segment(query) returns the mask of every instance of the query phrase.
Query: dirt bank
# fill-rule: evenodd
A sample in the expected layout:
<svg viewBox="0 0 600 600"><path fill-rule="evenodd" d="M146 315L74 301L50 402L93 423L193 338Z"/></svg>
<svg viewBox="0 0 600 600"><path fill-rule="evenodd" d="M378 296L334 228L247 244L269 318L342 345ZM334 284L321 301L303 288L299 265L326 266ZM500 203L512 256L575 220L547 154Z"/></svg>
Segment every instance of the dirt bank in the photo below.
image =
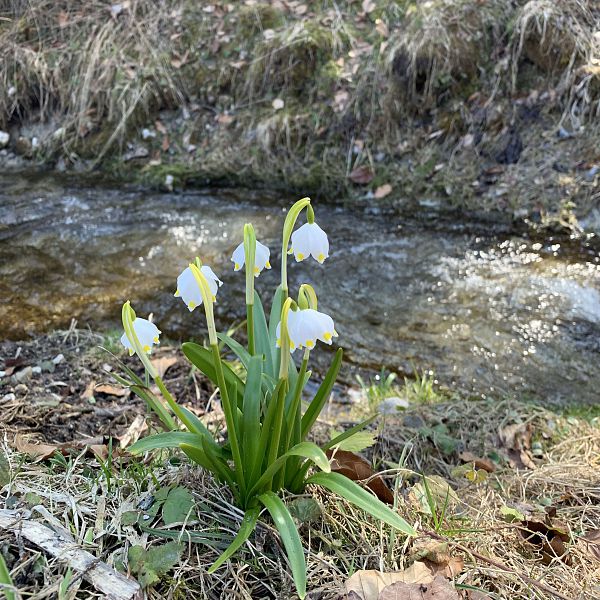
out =
<svg viewBox="0 0 600 600"><path fill-rule="evenodd" d="M472 0L303 2L287 0L200 3L187 0L105 2L81 0L10 1L0 19L0 148L0 165L17 169L32 163L61 170L100 170L168 188L210 183L242 184L301 191L332 198L372 198L413 210L419 206L508 212L518 217L562 210L575 203L577 216L592 215L599 202L600 156L597 145L597 119L600 103L600 11L592 0L511 0Z"/></svg>

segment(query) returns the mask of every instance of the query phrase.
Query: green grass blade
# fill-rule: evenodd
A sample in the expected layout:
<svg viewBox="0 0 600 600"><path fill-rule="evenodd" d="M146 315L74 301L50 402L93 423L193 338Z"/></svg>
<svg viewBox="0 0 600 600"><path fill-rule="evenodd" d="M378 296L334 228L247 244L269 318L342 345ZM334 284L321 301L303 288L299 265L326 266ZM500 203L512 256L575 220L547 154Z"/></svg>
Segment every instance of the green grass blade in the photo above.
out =
<svg viewBox="0 0 600 600"><path fill-rule="evenodd" d="M302 418L301 437L304 440L314 424L322 410L328 400L341 366L343 354L343 350L339 348L336 353L333 361L322 383Z"/></svg>
<svg viewBox="0 0 600 600"><path fill-rule="evenodd" d="M325 450L329 449L339 444L343 441L351 437L369 425L378 418L379 414L376 414L363 421L345 431L339 435L333 438L322 447Z"/></svg>
<svg viewBox="0 0 600 600"><path fill-rule="evenodd" d="M239 530L230 545L217 560L208 570L209 575L213 573L237 551L246 541L254 530L261 510L258 507L247 510L245 514Z"/></svg>
<svg viewBox="0 0 600 600"><path fill-rule="evenodd" d="M417 534L413 527L377 498L372 493L368 492L357 484L341 474L333 472L329 473L320 472L313 475L308 478L306 483L311 483L319 485L341 496L374 517L392 526L407 535L416 536Z"/></svg>
<svg viewBox="0 0 600 600"><path fill-rule="evenodd" d="M14 588L14 585L9 571L2 554L0 552L0 582L6 586L10 586ZM6 599L7 600L16 600L16 593L7 587L0 588L3 593Z"/></svg>
<svg viewBox="0 0 600 600"><path fill-rule="evenodd" d="M255 493L259 492L264 485L268 484L278 471L285 466L287 459L293 456L297 456L305 458L311 461L315 464L323 471L330 472L330 466L328 458L320 448L315 444L311 442L301 442L287 451L279 457L272 463L268 467L250 490L247 496L251 497Z"/></svg>
<svg viewBox="0 0 600 600"><path fill-rule="evenodd" d="M293 520L287 508L280 498L272 492L267 492L259 496L259 500L268 510L279 532L289 560L292 574L298 595L301 600L305 598L306 594L306 566L304 553L300 537Z"/></svg>
<svg viewBox="0 0 600 600"><path fill-rule="evenodd" d="M129 452L133 454L141 454L156 449L175 448L179 447L181 443L192 444L196 444L200 445L204 436L195 433L175 431L163 432L140 439L128 448ZM215 443L215 448L220 449Z"/></svg>

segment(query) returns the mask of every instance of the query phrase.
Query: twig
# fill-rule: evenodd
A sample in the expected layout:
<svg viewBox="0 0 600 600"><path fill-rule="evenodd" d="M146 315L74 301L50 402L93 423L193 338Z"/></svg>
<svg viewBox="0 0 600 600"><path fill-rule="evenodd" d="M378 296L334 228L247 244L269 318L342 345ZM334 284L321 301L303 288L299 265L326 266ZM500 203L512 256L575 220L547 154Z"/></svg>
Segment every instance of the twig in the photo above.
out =
<svg viewBox="0 0 600 600"><path fill-rule="evenodd" d="M501 563L466 547L450 539L429 530L421 530L424 534L440 541L451 544L458 549L507 573L518 576L526 582L543 591L563 600L574 600L564 595L557 590L546 584L521 573L514 571Z"/></svg>

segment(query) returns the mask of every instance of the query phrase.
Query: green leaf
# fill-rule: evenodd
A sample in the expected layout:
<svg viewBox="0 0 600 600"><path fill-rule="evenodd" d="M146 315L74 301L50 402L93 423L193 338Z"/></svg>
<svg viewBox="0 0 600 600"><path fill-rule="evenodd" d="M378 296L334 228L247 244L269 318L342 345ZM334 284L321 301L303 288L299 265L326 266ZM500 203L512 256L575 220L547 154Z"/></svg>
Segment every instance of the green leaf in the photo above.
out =
<svg viewBox="0 0 600 600"><path fill-rule="evenodd" d="M247 510L245 514L239 530L230 545L227 549L208 570L209 574L213 573L239 549L246 541L254 530L261 510L257 507Z"/></svg>
<svg viewBox="0 0 600 600"><path fill-rule="evenodd" d="M292 456L301 456L311 461L323 471L330 472L330 467L329 460L322 450L315 444L311 442L301 442L287 451L270 464L250 490L248 495L251 497L253 493L259 492L264 485L268 484L275 475L285 464L288 458Z"/></svg>
<svg viewBox="0 0 600 600"><path fill-rule="evenodd" d="M320 505L314 498L306 497L299 497L292 501L289 507L290 514L298 521L301 523L310 523L318 521L322 515L322 510Z"/></svg>
<svg viewBox="0 0 600 600"><path fill-rule="evenodd" d="M271 348L273 348L272 355L272 368L269 372L273 377L277 378L279 374L280 356L280 349L276 347L276 329L281 319L281 315L283 302L283 291L280 284L277 288L273 297L269 319L269 336Z"/></svg>
<svg viewBox="0 0 600 600"><path fill-rule="evenodd" d="M177 431L171 431L156 434L140 439L128 448L129 452L133 454L141 454L150 450L170 448L177 448L183 443L200 445L203 438L204 437L194 433Z"/></svg>
<svg viewBox="0 0 600 600"><path fill-rule="evenodd" d="M218 381L212 351L197 344L191 342L187 342L182 345L182 349L188 360L210 379L214 384L218 386ZM242 402L244 391L244 383L225 361L221 361L225 383L227 390L231 395L232 405L237 403L233 401L236 396L238 404Z"/></svg>
<svg viewBox="0 0 600 600"><path fill-rule="evenodd" d="M311 483L319 485L326 488L335 493L336 493L374 517L411 536L416 536L417 534L413 527L371 493L367 491L340 473L325 473L321 472L313 475L307 479L307 483Z"/></svg>
<svg viewBox="0 0 600 600"><path fill-rule="evenodd" d="M14 586L11 576L3 556L0 551L0 583L1 583L7 586ZM8 588L4 588L3 591L6 600L16 600L16 596L15 592Z"/></svg>
<svg viewBox="0 0 600 600"><path fill-rule="evenodd" d="M371 431L359 431L334 444L338 449L351 452L359 452L375 444L376 440L376 433Z"/></svg>
<svg viewBox="0 0 600 600"><path fill-rule="evenodd" d="M248 351L238 342L228 335L221 333L217 333L217 337L226 345L229 347L236 356L242 363L247 370L248 368L249 361L251 357Z"/></svg>
<svg viewBox="0 0 600 600"><path fill-rule="evenodd" d="M153 535L160 538L176 540L180 542L188 542L200 544L223 551L228 545L224 540L231 538L227 534L216 532L191 531L186 529L182 530L177 529L173 530L152 528L145 525L140 521L137 525L142 531Z"/></svg>
<svg viewBox="0 0 600 600"><path fill-rule="evenodd" d="M343 350L339 348L329 369L322 383L302 418L301 438L305 439L318 417L329 398L334 384L341 366L343 354Z"/></svg>
<svg viewBox="0 0 600 600"><path fill-rule="evenodd" d="M502 506L499 511L502 516L503 520L509 522L514 522L518 521L521 522L527 520L523 513L518 510L518 509L506 506Z"/></svg>
<svg viewBox="0 0 600 600"><path fill-rule="evenodd" d="M298 595L301 600L305 598L306 594L306 566L304 553L301 540L291 515L282 501L274 492L266 492L258 497L261 503L266 507L270 514L280 535L287 554L296 588Z"/></svg>
<svg viewBox="0 0 600 600"><path fill-rule="evenodd" d="M152 412L156 413L164 427L169 430L173 430L176 429L176 424L170 412L151 392L147 387L138 385L133 385L129 387L136 395L146 402L147 405Z"/></svg>
<svg viewBox="0 0 600 600"><path fill-rule="evenodd" d="M169 493L162 507L162 514L163 522L167 525L174 523L178 523L185 522L190 512L194 506L194 500L192 494L185 487L179 486L172 489Z"/></svg>
<svg viewBox="0 0 600 600"><path fill-rule="evenodd" d="M260 424L262 393L262 373L263 361L262 356L252 356L249 361L247 380L244 395L243 413L241 419L242 423L242 445L244 452L245 471L249 474L254 464L259 443L261 431L261 422Z"/></svg>
<svg viewBox="0 0 600 600"><path fill-rule="evenodd" d="M155 546L147 550L140 546L133 546L129 549L128 556L128 563L130 568L137 576L137 578L142 587L148 587L154 583L158 582L173 566L179 562L180 556L183 549L183 545L177 542L173 541L159 546Z"/></svg>
<svg viewBox="0 0 600 600"><path fill-rule="evenodd" d="M322 447L326 450L338 446L339 449L353 451L351 449L344 446L345 443L350 443L350 440L355 438L361 431L363 429L369 425L380 416L375 414L340 434L332 439ZM363 432L363 436L370 436L362 438L365 440L372 438L373 441L362 447L355 450L354 451L358 451L373 444L375 440L374 435L370 432Z"/></svg>
<svg viewBox="0 0 600 600"><path fill-rule="evenodd" d="M4 452L0 452L0 489L11 482L11 472L9 463L6 456Z"/></svg>

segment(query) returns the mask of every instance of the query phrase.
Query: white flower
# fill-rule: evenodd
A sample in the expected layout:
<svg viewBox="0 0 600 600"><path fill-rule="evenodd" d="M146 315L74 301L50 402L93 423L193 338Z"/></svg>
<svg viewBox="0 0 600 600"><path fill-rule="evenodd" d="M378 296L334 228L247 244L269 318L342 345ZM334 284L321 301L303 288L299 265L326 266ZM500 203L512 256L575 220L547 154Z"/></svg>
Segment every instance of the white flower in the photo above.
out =
<svg viewBox="0 0 600 600"><path fill-rule="evenodd" d="M315 223L306 223L293 233L291 237L291 250L295 257L296 261L302 261L310 255L321 264L329 255L329 244L327 234Z"/></svg>
<svg viewBox="0 0 600 600"><path fill-rule="evenodd" d="M270 257L270 252L269 248L261 243L257 239L256 243L254 275L258 276L263 269L272 269L269 261ZM242 242L235 250L232 255L231 260L234 264L234 271L238 271L245 265L245 258L244 245Z"/></svg>
<svg viewBox="0 0 600 600"><path fill-rule="evenodd" d="M198 306L202 304L202 297L198 282L194 276L190 267L188 267L177 277L177 289L174 295L177 297L181 297L184 302L191 312ZM216 296L219 287L223 284L209 266L202 266L201 271L207 281L209 288L214 300Z"/></svg>
<svg viewBox="0 0 600 600"><path fill-rule="evenodd" d="M317 340L319 340L331 346L332 338L339 336L335 330L333 319L328 315L313 309L303 309L295 311L291 310L288 313L288 332L290 339L290 349L292 352L297 348L302 348L313 349ZM277 346L280 347L281 343L280 336L281 324L278 324L276 331L277 341Z"/></svg>
<svg viewBox="0 0 600 600"><path fill-rule="evenodd" d="M141 345L144 352L150 353L153 344L159 344L159 336L161 332L156 325L145 319L137 317L133 322L133 329ZM124 332L120 340L124 347L129 350L131 356L135 351L131 342Z"/></svg>

